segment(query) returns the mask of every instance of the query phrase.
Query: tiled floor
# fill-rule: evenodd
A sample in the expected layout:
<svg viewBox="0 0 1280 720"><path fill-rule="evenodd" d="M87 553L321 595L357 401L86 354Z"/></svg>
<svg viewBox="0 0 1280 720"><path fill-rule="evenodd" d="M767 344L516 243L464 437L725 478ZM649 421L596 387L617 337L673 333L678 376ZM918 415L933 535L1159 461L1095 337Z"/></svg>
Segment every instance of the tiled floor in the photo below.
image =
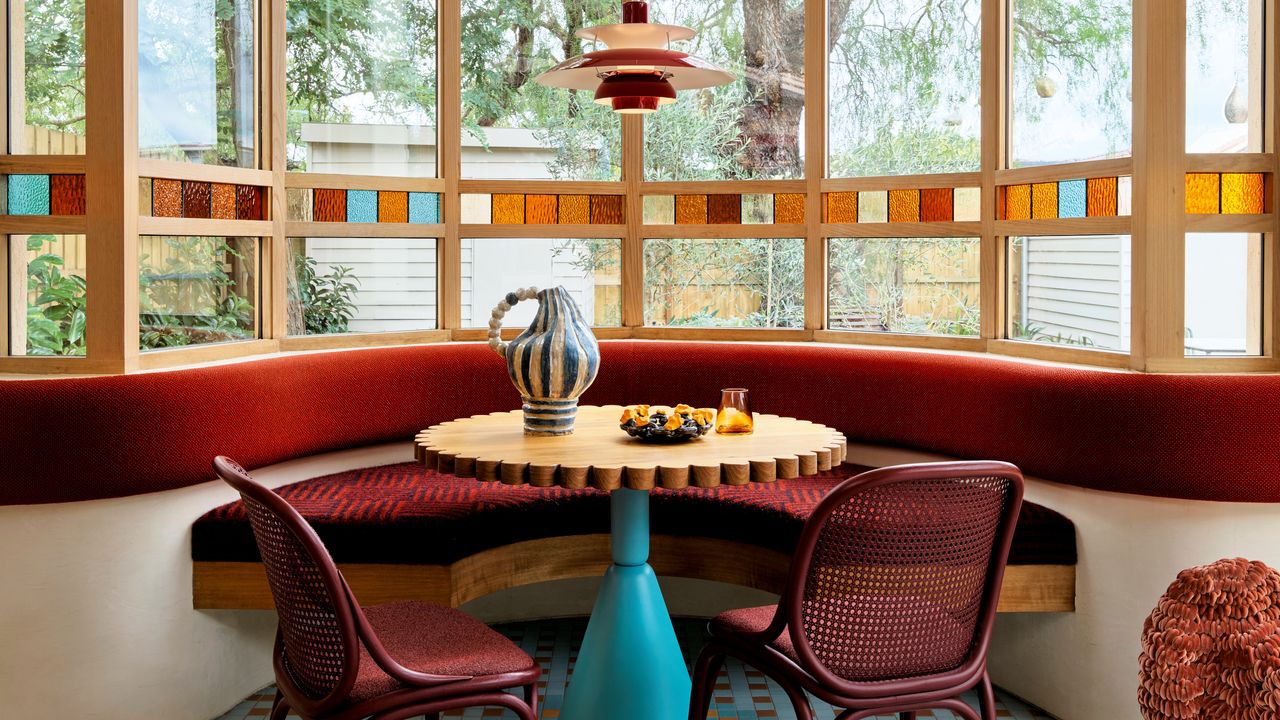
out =
<svg viewBox="0 0 1280 720"><path fill-rule="evenodd" d="M542 665L544 673L540 686L543 720L558 719L564 692L586 624L585 619L524 622L497 626L499 630L510 637ZM718 720L794 720L794 713L784 693L759 672L731 660L717 683L714 705L708 717ZM242 702L217 720L247 720L266 717L275 690L269 687ZM684 619L674 622L680 642L690 666L705 639L705 621ZM1019 720L1053 720L1048 714L998 691L998 717ZM445 718L476 720L483 718L515 718L512 713L491 708L473 708L447 714ZM816 720L832 720L836 714L832 707L812 699ZM947 710L919 714L921 720L954 720L958 717ZM965 700L977 707L977 697L969 696ZM883 720L897 720L887 716Z"/></svg>

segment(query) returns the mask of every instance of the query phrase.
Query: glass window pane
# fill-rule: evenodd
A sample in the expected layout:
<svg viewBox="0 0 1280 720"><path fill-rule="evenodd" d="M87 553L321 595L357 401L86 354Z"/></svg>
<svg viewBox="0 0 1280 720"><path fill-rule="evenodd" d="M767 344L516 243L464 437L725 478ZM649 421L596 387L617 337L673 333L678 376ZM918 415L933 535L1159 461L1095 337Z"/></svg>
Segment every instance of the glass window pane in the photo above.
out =
<svg viewBox="0 0 1280 720"><path fill-rule="evenodd" d="M1012 163L1014 167L1125 156L1131 153L1131 130L1132 0L1012 0L1012 134Z"/></svg>
<svg viewBox="0 0 1280 720"><path fill-rule="evenodd" d="M979 335L980 270L979 253L980 241L976 238L875 238L871 239L830 239L828 253L829 300L828 323L832 330L846 330L974 336Z"/></svg>
<svg viewBox="0 0 1280 720"><path fill-rule="evenodd" d="M140 346L143 350L253 339L257 337L259 285L259 244L257 238L139 236L139 306Z"/></svg>
<svg viewBox="0 0 1280 720"><path fill-rule="evenodd" d="M10 5L9 40L19 46L10 49L10 117L13 123L9 147L13 154L83 154L85 150L85 64L84 60L85 0L27 0Z"/></svg>
<svg viewBox="0 0 1280 720"><path fill-rule="evenodd" d="M1187 356L1224 355L1259 355L1261 350L1263 262L1261 235L1240 233L1209 233L1186 235L1185 294L1185 347Z"/></svg>
<svg viewBox="0 0 1280 720"><path fill-rule="evenodd" d="M385 0L375 3L349 3L336 0L287 4L288 169L309 172L425 177L437 176L436 120L436 7L433 0Z"/></svg>
<svg viewBox="0 0 1280 720"><path fill-rule="evenodd" d="M803 328L804 278L804 244L802 238L778 239L649 239L644 242L645 321L647 325L703 327L752 327Z"/></svg>
<svg viewBox="0 0 1280 720"><path fill-rule="evenodd" d="M1262 150L1263 116L1263 3L1259 0L1190 0L1187 7L1186 150L1197 153L1257 152Z"/></svg>
<svg viewBox="0 0 1280 720"><path fill-rule="evenodd" d="M1130 342L1131 273L1130 236L1047 236L1009 239L1008 288L1009 337L1018 340L1106 350L1128 350Z"/></svg>
<svg viewBox="0 0 1280 720"><path fill-rule="evenodd" d="M828 2L831 47L828 70L828 164L830 177L869 176L978 171L980 158L980 106L981 3L958 0L890 0L871 4Z"/></svg>
<svg viewBox="0 0 1280 720"><path fill-rule="evenodd" d="M42 234L9 236L7 250L10 261L9 295L11 299L9 323L8 355L81 356L85 354L86 320L86 249L84 236Z"/></svg>
<svg viewBox="0 0 1280 720"><path fill-rule="evenodd" d="M493 308L510 292L529 286L541 288L563 286L570 292L583 314L593 326L621 326L621 241L617 239L490 238L480 239L462 238L462 326L467 327L487 327ZM523 301L506 314L503 325L508 328L524 328L532 322L537 310L537 302Z"/></svg>
<svg viewBox="0 0 1280 720"><path fill-rule="evenodd" d="M612 180L620 178L621 158L620 118L609 109L594 103L591 94L547 87L534 82L535 76L567 58L592 50L591 44L574 36L575 30L602 23L618 22L618 3L612 0L540 3L504 0L462 0L462 176L466 178Z"/></svg>
<svg viewBox="0 0 1280 720"><path fill-rule="evenodd" d="M803 176L804 48L803 0L719 0L715 2L691 2L687 0L655 0L650 3L650 18L655 22L687 26L700 33L691 40L674 44L674 48L707 59L739 78L729 85L708 90L679 93L678 101L645 118L645 180L707 180L761 178L797 178Z"/></svg>
<svg viewBox="0 0 1280 720"><path fill-rule="evenodd" d="M435 239L399 238L290 238L289 335L306 335L421 330L437 328L437 252Z"/></svg>
<svg viewBox="0 0 1280 720"><path fill-rule="evenodd" d="M139 0L138 34L139 146L142 157L197 163L243 167L257 167L256 139L259 119L255 75L255 0L146 0Z"/></svg>

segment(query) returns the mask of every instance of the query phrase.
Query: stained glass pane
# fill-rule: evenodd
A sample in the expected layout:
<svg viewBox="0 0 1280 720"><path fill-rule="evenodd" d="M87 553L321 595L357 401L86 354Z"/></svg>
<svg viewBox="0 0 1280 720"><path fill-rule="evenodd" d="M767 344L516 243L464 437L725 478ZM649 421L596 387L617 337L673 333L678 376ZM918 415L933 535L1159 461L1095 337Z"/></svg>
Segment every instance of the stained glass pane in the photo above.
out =
<svg viewBox="0 0 1280 720"><path fill-rule="evenodd" d="M378 204L376 191L362 190L347 190L346 207L347 212L346 221L354 223L377 223Z"/></svg>
<svg viewBox="0 0 1280 720"><path fill-rule="evenodd" d="M1058 207L1058 185L1055 181L1046 183L1037 183L1032 186L1032 219L1051 219L1057 217Z"/></svg>
<svg viewBox="0 0 1280 720"><path fill-rule="evenodd" d="M259 287L259 246L257 238L207 237L171 237L139 236L138 241L139 285L139 342L142 350L245 340L257 338Z"/></svg>
<svg viewBox="0 0 1280 720"><path fill-rule="evenodd" d="M257 186L236 185L236 218L240 220L263 220L263 200L264 188Z"/></svg>
<svg viewBox="0 0 1280 720"><path fill-rule="evenodd" d="M408 197L408 222L418 224L437 224L441 222L440 197L439 193L423 192L409 192Z"/></svg>
<svg viewBox="0 0 1280 720"><path fill-rule="evenodd" d="M590 195L559 195L559 224L588 224L590 220Z"/></svg>
<svg viewBox="0 0 1280 720"><path fill-rule="evenodd" d="M1220 176L1216 173L1187 173L1185 183L1185 192L1186 212L1193 214L1217 214L1220 210Z"/></svg>
<svg viewBox="0 0 1280 720"><path fill-rule="evenodd" d="M237 191L235 185L214 183L211 190L211 217L218 219L235 219L237 214ZM307 205L306 209L307 215L306 219L310 221L310 190L303 190Z"/></svg>
<svg viewBox="0 0 1280 720"><path fill-rule="evenodd" d="M405 223L409 222L408 192L400 191L378 191L378 221L385 223Z"/></svg>
<svg viewBox="0 0 1280 720"><path fill-rule="evenodd" d="M671 195L645 195L643 199L643 213L644 223L665 225L674 224L675 220L675 197Z"/></svg>
<svg viewBox="0 0 1280 720"><path fill-rule="evenodd" d="M1118 178L1118 214L1124 216L1128 216L1132 214L1132 177L1127 176Z"/></svg>
<svg viewBox="0 0 1280 720"><path fill-rule="evenodd" d="M1031 220L1031 185L1016 185L1004 188L1005 210L1005 220Z"/></svg>
<svg viewBox="0 0 1280 720"><path fill-rule="evenodd" d="M833 192L824 194L826 213L825 223L856 223L858 219L858 192Z"/></svg>
<svg viewBox="0 0 1280 720"><path fill-rule="evenodd" d="M1129 236L1108 236L1034 237L1010 238L1008 248L1008 291L1009 337L1018 340L1072 347L1114 350L1128 350L1130 341L1131 265Z"/></svg>
<svg viewBox="0 0 1280 720"><path fill-rule="evenodd" d="M50 214L60 216L81 216L85 214L86 202L86 188L84 175L51 175L50 180Z"/></svg>
<svg viewBox="0 0 1280 720"><path fill-rule="evenodd" d="M708 327L802 327L804 286L803 261L804 243L801 238L783 239L649 239L645 241L645 321L647 325Z"/></svg>
<svg viewBox="0 0 1280 720"><path fill-rule="evenodd" d="M85 0L27 0L9 4L10 22L8 52L11 56L9 86L10 92L21 95L11 99L8 149L12 154L84 154L86 149L85 74Z"/></svg>
<svg viewBox="0 0 1280 720"><path fill-rule="evenodd" d="M1257 0L1187 0L1186 99L1186 150L1195 153L1258 152L1262 150L1264 77L1263 69L1265 26L1263 14L1264 3Z"/></svg>
<svg viewBox="0 0 1280 720"><path fill-rule="evenodd" d="M591 201L591 224L623 224L625 220L624 206L625 198L621 195L593 195Z"/></svg>
<svg viewBox="0 0 1280 720"><path fill-rule="evenodd" d="M42 234L38 235L17 235L6 238L7 247L0 247L10 258L8 286L13 322L9 323L8 354L15 355L62 356L84 356L88 310L86 288L87 266L86 241L84 236Z"/></svg>
<svg viewBox="0 0 1280 720"><path fill-rule="evenodd" d="M740 224L742 217L742 196L735 194L718 194L708 196L708 222L712 224Z"/></svg>
<svg viewBox="0 0 1280 720"><path fill-rule="evenodd" d="M858 192L858 221L862 223L882 223L888 221L888 195L887 191Z"/></svg>
<svg viewBox="0 0 1280 720"><path fill-rule="evenodd" d="M289 238L290 295L288 325L290 335L315 335L423 330L437 327L437 240L428 238L326 238ZM341 312L318 292L322 287L350 287L338 292L349 307L349 316Z"/></svg>
<svg viewBox="0 0 1280 720"><path fill-rule="evenodd" d="M677 195L675 199L675 214L676 224L706 224L708 217L708 201L706 195Z"/></svg>
<svg viewBox="0 0 1280 720"><path fill-rule="evenodd" d="M312 220L312 190L305 188L288 188L286 193L287 205L287 213L286 218L291 221L307 222ZM232 194L234 208L234 190Z"/></svg>
<svg viewBox="0 0 1280 720"><path fill-rule="evenodd" d="M828 323L832 330L846 330L974 336L979 333L979 312L980 240L975 238L867 239L832 238L828 245L829 304Z"/></svg>
<svg viewBox="0 0 1280 720"><path fill-rule="evenodd" d="M1264 212L1264 182L1262 174L1254 173L1224 173L1221 180L1222 198L1222 214L1260 214Z"/></svg>
<svg viewBox="0 0 1280 720"><path fill-rule="evenodd" d="M617 326L621 324L621 241L616 239L500 238L463 238L461 242L463 271L462 323L464 327L486 327L493 307L508 293L520 287L566 287L585 317L596 326ZM525 301L514 306L504 319L503 327L520 328L528 326L537 312L538 303Z"/></svg>
<svg viewBox="0 0 1280 720"><path fill-rule="evenodd" d="M347 222L347 194L346 190L316 188L314 192L314 220L320 222Z"/></svg>
<svg viewBox="0 0 1280 720"><path fill-rule="evenodd" d="M152 178L144 177L140 177L138 189L139 199L139 216L152 217L152 201L153 185Z"/></svg>
<svg viewBox="0 0 1280 720"><path fill-rule="evenodd" d="M921 222L949 222L953 220L953 193L951 188L935 188L921 190Z"/></svg>
<svg viewBox="0 0 1280 720"><path fill-rule="evenodd" d="M954 220L960 222L978 222L981 218L981 188L957 188L954 192Z"/></svg>
<svg viewBox="0 0 1280 720"><path fill-rule="evenodd" d="M1086 180L1070 180L1058 183L1058 216L1062 218L1081 218L1086 217Z"/></svg>
<svg viewBox="0 0 1280 720"><path fill-rule="evenodd" d="M156 217L182 217L182 181L157 178L153 180L153 212Z"/></svg>
<svg viewBox="0 0 1280 720"><path fill-rule="evenodd" d="M531 194L526 196L526 224L555 224L557 220L557 195L537 195Z"/></svg>
<svg viewBox="0 0 1280 720"><path fill-rule="evenodd" d="M1117 177L1091 178L1086 181L1086 211L1088 217L1101 217L1116 216L1118 212L1117 190L1118 186Z"/></svg>
<svg viewBox="0 0 1280 720"><path fill-rule="evenodd" d="M460 222L471 224L489 224L491 220L491 196L487 194L463 194L460 198Z"/></svg>
<svg viewBox="0 0 1280 720"><path fill-rule="evenodd" d="M1012 163L1014 167L1125 156L1131 152L1131 130L1132 0L1011 0L1011 49Z"/></svg>
<svg viewBox="0 0 1280 720"><path fill-rule="evenodd" d="M800 224L805 222L805 210L806 194L777 193L774 198L774 219L776 224Z"/></svg>
<svg viewBox="0 0 1280 720"><path fill-rule="evenodd" d="M742 196L742 204L743 224L773 224L774 210L774 198L772 194L748 194Z"/></svg>
<svg viewBox="0 0 1280 720"><path fill-rule="evenodd" d="M905 190L890 190L888 201L889 222L917 222L920 218L920 191L913 189Z"/></svg>
<svg viewBox="0 0 1280 720"><path fill-rule="evenodd" d="M207 183L190 181L184 181L182 185L183 193L183 216L190 218L211 218L211 185Z"/></svg>
<svg viewBox="0 0 1280 720"><path fill-rule="evenodd" d="M492 194L492 224L523 224L525 220L525 196L521 194Z"/></svg>
<svg viewBox="0 0 1280 720"><path fill-rule="evenodd" d="M1184 280L1185 306L1184 313L1185 351L1188 356L1257 355L1261 353L1262 312L1264 305L1262 294L1264 273L1261 236L1256 234L1234 233L1186 234Z"/></svg>

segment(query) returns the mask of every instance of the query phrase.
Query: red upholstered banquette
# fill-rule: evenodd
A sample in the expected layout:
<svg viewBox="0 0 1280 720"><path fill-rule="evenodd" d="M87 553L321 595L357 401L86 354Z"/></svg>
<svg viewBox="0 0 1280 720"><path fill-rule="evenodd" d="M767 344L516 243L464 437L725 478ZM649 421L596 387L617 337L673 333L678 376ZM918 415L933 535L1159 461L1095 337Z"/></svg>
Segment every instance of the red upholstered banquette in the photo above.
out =
<svg viewBox="0 0 1280 720"><path fill-rule="evenodd" d="M965 458L997 459L1016 463L1027 475L1085 487L1155 496L1228 501L1280 502L1280 376L1152 375L1042 365L996 358L904 350L820 345L604 341L601 374L582 402L595 404L640 402L714 404L721 386L748 386L757 411L802 417L838 428L850 441L909 448ZM410 438L429 424L463 415L517 408L519 402L499 358L483 345L456 343L306 354L171 371L107 377L0 381L4 461L0 463L0 504L65 502L160 491L211 480L210 458L225 453L251 468L322 452Z"/></svg>

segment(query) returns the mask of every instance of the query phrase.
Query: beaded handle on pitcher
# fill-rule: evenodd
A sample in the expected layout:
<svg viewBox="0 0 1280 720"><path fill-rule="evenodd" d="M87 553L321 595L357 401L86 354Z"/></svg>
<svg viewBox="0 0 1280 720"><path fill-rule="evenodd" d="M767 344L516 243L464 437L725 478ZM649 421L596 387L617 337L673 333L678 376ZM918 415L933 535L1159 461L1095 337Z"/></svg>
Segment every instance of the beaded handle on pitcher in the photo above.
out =
<svg viewBox="0 0 1280 720"><path fill-rule="evenodd" d="M520 301L533 299L537 298L538 288L532 287L522 288L507 294L501 302L493 309L489 323L488 339L489 347L505 359L508 343L502 341L500 333L504 316L510 309Z"/></svg>

